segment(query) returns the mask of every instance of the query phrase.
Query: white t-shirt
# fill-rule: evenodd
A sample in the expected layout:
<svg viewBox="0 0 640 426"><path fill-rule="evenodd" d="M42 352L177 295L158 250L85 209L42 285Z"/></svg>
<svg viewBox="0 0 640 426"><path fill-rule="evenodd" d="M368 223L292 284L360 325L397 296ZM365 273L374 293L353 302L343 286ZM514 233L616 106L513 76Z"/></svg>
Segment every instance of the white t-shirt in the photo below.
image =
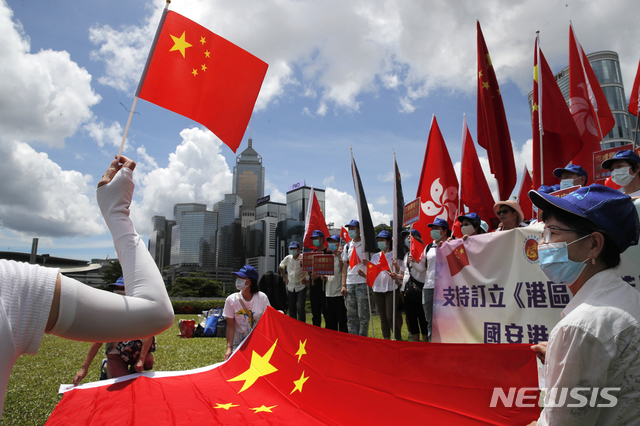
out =
<svg viewBox="0 0 640 426"><path fill-rule="evenodd" d="M340 260L339 256L334 255L334 276L328 276L326 283L325 288L326 297L337 297L342 296L341 290L342 284L341 272L340 265Z"/></svg>
<svg viewBox="0 0 640 426"><path fill-rule="evenodd" d="M355 246L356 252L361 262L352 269L349 265L347 272L346 281L346 285L359 284L366 283L366 278L362 277L358 274L358 270L361 270L366 273L366 269L362 261L364 254L362 250L362 241L355 243L351 241L344 247L342 257L342 261L348 265L353 251Z"/></svg>
<svg viewBox="0 0 640 426"><path fill-rule="evenodd" d="M392 291L397 288L397 287L394 281L390 276L387 271L383 271L379 273L379 274L373 284L372 288L374 292L385 292ZM371 261L372 263L377 264L379 263L381 254L383 252L378 252L372 256ZM386 258L391 269L393 270L392 260L393 252L386 252ZM401 260L398 260L398 265L401 269L405 263Z"/></svg>
<svg viewBox="0 0 640 426"><path fill-rule="evenodd" d="M403 262L404 264L402 268L404 274L403 277L403 285L402 289L403 291L411 276L417 281L421 283L425 283L426 271L424 266L420 269L415 268L415 265L421 263L415 261L411 263L411 268L409 271L409 266L407 260L408 255L411 253L407 253L404 258Z"/></svg>
<svg viewBox="0 0 640 426"><path fill-rule="evenodd" d="M2 413L7 385L11 370L18 357L23 353L36 354L40 346L48 319L59 269L48 268L12 261L0 260L0 418Z"/></svg>
<svg viewBox="0 0 640 426"><path fill-rule="evenodd" d="M225 302L223 313L225 317L235 320L234 349L246 338L252 329L250 322L248 313L244 309L240 301L241 291L228 296ZM254 293L251 301L243 300L247 310L251 311L254 321L254 328L260 318L270 304L266 295L262 292Z"/></svg>
<svg viewBox="0 0 640 426"><path fill-rule="evenodd" d="M286 269L289 282L287 286L287 290L291 292L298 292L303 290L305 286L301 284L302 270L300 263L300 256L296 259L290 254L283 259L279 265L281 268Z"/></svg>

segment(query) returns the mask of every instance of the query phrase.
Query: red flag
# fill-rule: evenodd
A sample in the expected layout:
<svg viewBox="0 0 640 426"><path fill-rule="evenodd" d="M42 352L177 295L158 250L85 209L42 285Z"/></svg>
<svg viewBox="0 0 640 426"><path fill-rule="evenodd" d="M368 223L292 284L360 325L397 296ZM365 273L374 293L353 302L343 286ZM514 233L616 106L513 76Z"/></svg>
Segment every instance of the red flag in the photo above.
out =
<svg viewBox="0 0 640 426"><path fill-rule="evenodd" d="M570 22L569 49L570 106L570 110L583 142L583 146L579 153L572 159L573 163L582 166L590 176L594 177L593 153L602 149L600 142L603 138L615 126L615 120L605 96L585 53L574 33Z"/></svg>
<svg viewBox="0 0 640 426"><path fill-rule="evenodd" d="M477 135L479 145L487 150L491 171L497 179L500 198L504 200L508 199L517 181L517 177L511 140L500 90L488 50L478 20L477 25L477 51L478 73L477 102Z"/></svg>
<svg viewBox="0 0 640 426"><path fill-rule="evenodd" d="M411 255L415 261L415 262L419 262L421 258L423 252L425 248L425 245L421 243L414 238L411 238L410 243L410 251Z"/></svg>
<svg viewBox="0 0 640 426"><path fill-rule="evenodd" d="M466 115L463 119L462 161L461 165L460 190L461 203L468 208L470 212L475 212L486 222L490 225L490 221L495 215L493 209L495 202L492 194L487 183L485 175L480 164L474 144L467 126Z"/></svg>
<svg viewBox="0 0 640 426"><path fill-rule="evenodd" d="M553 169L565 167L582 147L582 141L577 128L553 74L539 46L539 36L536 36L534 55L533 114L533 182L535 188L539 188L542 184L550 185L557 179L553 175Z"/></svg>
<svg viewBox="0 0 640 426"><path fill-rule="evenodd" d="M341 235L340 233L341 239L342 239L347 243L351 241L351 239L349 236L348 230L346 228L342 227L341 228Z"/></svg>
<svg viewBox="0 0 640 426"><path fill-rule="evenodd" d="M326 239L331 235L326 224L323 214L312 186L311 188L310 195L305 222L305 232L303 240L303 247L315 250L316 248L313 244L310 237L315 230L319 230L323 232Z"/></svg>
<svg viewBox="0 0 640 426"><path fill-rule="evenodd" d="M447 264L448 264L451 276L453 276L460 272L464 267L469 265L469 260L463 243L461 242L451 253L446 256Z"/></svg>
<svg viewBox="0 0 640 426"><path fill-rule="evenodd" d="M524 219L528 220L532 219L533 215L533 204L528 196L528 192L533 189L533 181L525 164L523 175L522 182L518 197L518 202L524 215Z"/></svg>
<svg viewBox="0 0 640 426"><path fill-rule="evenodd" d="M433 219L440 218L448 221L451 226L455 219L458 206L458 181L445 143L434 115L433 117L425 153L421 175L416 196L421 198L420 219L413 225L420 233L424 242L428 243L432 241L428 224L433 223Z"/></svg>
<svg viewBox="0 0 640 426"><path fill-rule="evenodd" d="M362 262L361 261L361 260L357 253L355 246L354 246L352 250L352 252L351 256L349 260L349 265L351 269L352 269Z"/></svg>
<svg viewBox="0 0 640 426"><path fill-rule="evenodd" d="M214 133L235 152L240 144L248 123L268 66L261 60L196 23L174 12L165 9L141 79L137 90L136 96L189 118L205 126Z"/></svg>
<svg viewBox="0 0 640 426"><path fill-rule="evenodd" d="M456 237L457 238L462 238L463 236L461 229L462 226L460 221L456 220L452 228L452 236Z"/></svg>
<svg viewBox="0 0 640 426"><path fill-rule="evenodd" d="M383 271L380 266L377 265L370 261L368 263L367 261L366 276L366 283L369 287L373 287L373 285L375 281L379 274Z"/></svg>
<svg viewBox="0 0 640 426"><path fill-rule="evenodd" d="M528 344L452 344L433 343L424 345L403 341L388 341L341 333L303 323L280 313L269 306L252 333L226 363L190 371L144 373L80 386L65 393L48 420L47 425L144 424L158 425L265 424L333 425L342 424L423 424L427 418L430 424L465 426L484 424L501 425L525 425L538 418L541 409L535 404L538 384L535 354ZM416 368L398 368L397 363L380 361L397 359L400 353L404 364ZM498 397L492 405L496 387L501 395L511 395L511 407L504 407L510 398ZM517 404L523 391L527 403ZM354 358L353 353L374 355Z"/></svg>
<svg viewBox="0 0 640 426"><path fill-rule="evenodd" d="M639 62L636 76L634 82L628 107L629 112L637 116L640 116L639 112L640 94L640 62Z"/></svg>
<svg viewBox="0 0 640 426"><path fill-rule="evenodd" d="M382 271L388 271L390 270L390 266L387 259L386 255L382 252L380 252L380 258L377 264L377 265L381 270Z"/></svg>

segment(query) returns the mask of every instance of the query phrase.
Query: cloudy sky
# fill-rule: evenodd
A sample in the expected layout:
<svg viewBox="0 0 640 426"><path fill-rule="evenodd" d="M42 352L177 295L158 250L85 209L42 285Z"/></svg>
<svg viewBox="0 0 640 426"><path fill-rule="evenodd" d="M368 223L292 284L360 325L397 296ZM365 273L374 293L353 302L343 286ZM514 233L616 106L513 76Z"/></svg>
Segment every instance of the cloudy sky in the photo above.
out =
<svg viewBox="0 0 640 426"><path fill-rule="evenodd" d="M628 98L640 55L636 46L640 36L637 1L469 0L324 0L175 0L170 7L261 58L270 65L252 117L251 136L266 169L266 194L281 202L289 185L304 179L308 185L326 189L327 220L343 224L356 215L348 147L352 147L372 210L374 223L389 222L392 210L392 153L396 152L407 202L415 197L432 115L437 117L454 164L459 163L463 113L475 140L476 116L476 18L481 24L503 94L519 173L531 157L531 129L527 95L531 89L534 37L540 29L542 49L555 73L568 63L568 28L570 19L585 51L612 50L619 53ZM83 259L116 256L95 201L95 185L118 149L133 97L165 1L161 0L114 0L106 2L0 0L0 159L0 250L29 251L32 237L40 237L39 253ZM236 155L210 132L193 121L141 100L133 117L124 152L138 162L135 177L137 186L132 213L138 231L147 238L153 214L171 217L174 203L197 202L210 206L231 191L231 177ZM238 153L245 149L248 130Z"/></svg>

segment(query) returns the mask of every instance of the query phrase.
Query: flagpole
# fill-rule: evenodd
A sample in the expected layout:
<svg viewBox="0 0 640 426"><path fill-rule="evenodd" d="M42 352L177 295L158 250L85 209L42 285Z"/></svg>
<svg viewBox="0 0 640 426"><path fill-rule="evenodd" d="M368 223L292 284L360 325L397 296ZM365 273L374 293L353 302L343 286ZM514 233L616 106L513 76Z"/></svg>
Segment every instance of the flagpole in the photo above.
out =
<svg viewBox="0 0 640 426"><path fill-rule="evenodd" d="M542 81L540 77L540 69L541 65L540 58L540 44L539 31L536 31L537 36L537 49L536 53L537 59L537 66L536 73L537 71L538 93L538 109L539 125L540 165L540 184L544 186L544 177L543 144L543 135L542 112L541 114L543 101L542 96Z"/></svg>
<svg viewBox="0 0 640 426"><path fill-rule="evenodd" d="M138 98L139 97L135 96L134 99L130 112L126 126L124 132L117 159L119 164L125 142L132 118Z"/></svg>

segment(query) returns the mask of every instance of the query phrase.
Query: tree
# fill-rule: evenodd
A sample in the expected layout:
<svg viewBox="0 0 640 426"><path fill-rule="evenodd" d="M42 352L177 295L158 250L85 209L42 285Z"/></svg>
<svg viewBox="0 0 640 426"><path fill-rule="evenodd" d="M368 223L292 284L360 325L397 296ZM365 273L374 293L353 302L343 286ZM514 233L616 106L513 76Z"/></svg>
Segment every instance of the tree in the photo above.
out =
<svg viewBox="0 0 640 426"><path fill-rule="evenodd" d="M109 265L102 268L100 275L105 285L113 284L123 275L122 268L119 260L110 261Z"/></svg>
<svg viewBox="0 0 640 426"><path fill-rule="evenodd" d="M205 272L199 272L197 273L190 273L190 277L179 277L175 279L174 283L168 291L169 296L176 297L217 297L222 296L222 283L218 281L207 279Z"/></svg>

